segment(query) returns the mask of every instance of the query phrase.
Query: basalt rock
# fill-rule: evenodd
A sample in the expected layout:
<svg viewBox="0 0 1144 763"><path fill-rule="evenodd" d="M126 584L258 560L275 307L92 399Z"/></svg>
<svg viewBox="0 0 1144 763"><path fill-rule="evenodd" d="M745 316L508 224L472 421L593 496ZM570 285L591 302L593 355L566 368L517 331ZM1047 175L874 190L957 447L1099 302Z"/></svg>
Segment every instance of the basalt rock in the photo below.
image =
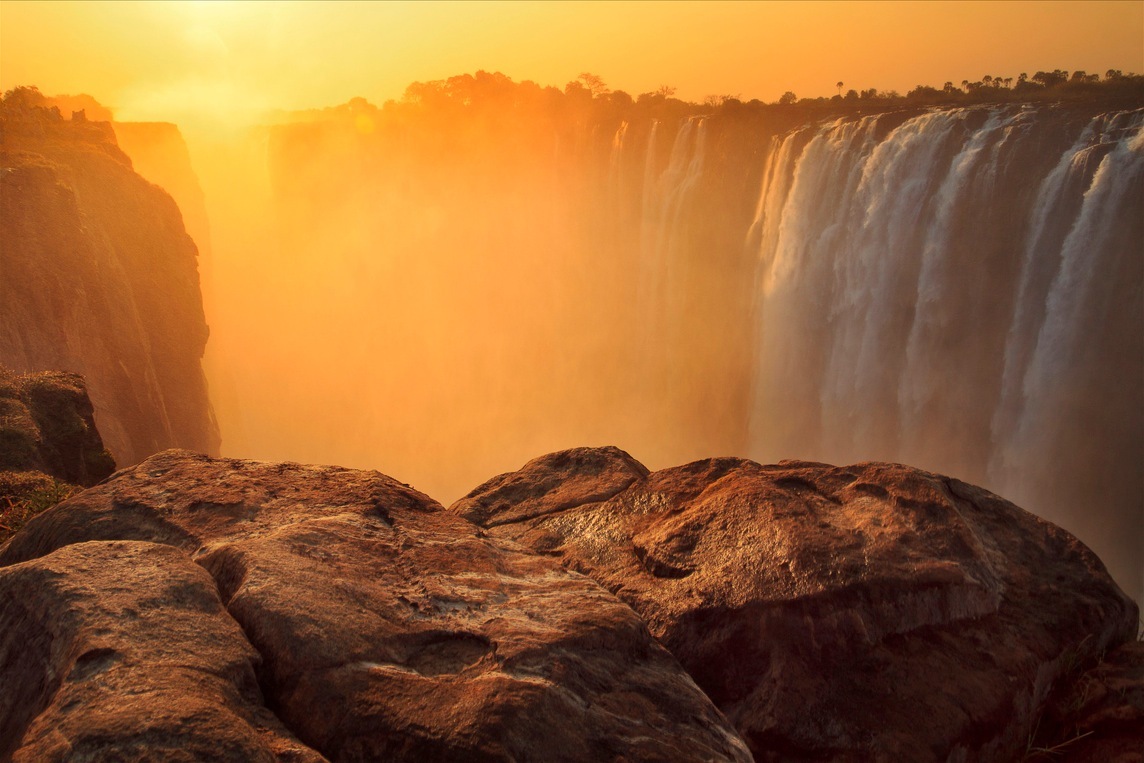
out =
<svg viewBox="0 0 1144 763"><path fill-rule="evenodd" d="M272 752L291 742L264 718L269 707L302 745L332 760L647 760L750 760L745 743L631 609L591 580L510 542L495 539L418 492L373 471L215 459L173 450L153 457L38 516L0 551L0 574L15 576L44 566L57 571L58 586L80 585L85 573L61 568L64 560L93 549L158 549L199 586L150 592L136 609L162 628L166 610L189 600L235 644L224 656L204 650L202 660L231 682L210 690L226 696L219 711L253 757L257 738ZM103 737L107 750L127 749L130 723L90 727L85 718L103 719L121 699L132 707L132 682L124 679L101 695L42 689L31 702L13 682L0 683L1 701L26 710L6 718L0 736L22 740L18 755L37 756L45 729L58 728L67 739ZM156 672L144 686L159 686L150 704L155 717L176 717L183 706L180 683L169 687ZM43 607L69 608L16 593L27 604L3 609L3 633L12 633L9 618L28 619ZM114 593L134 584L113 579L92 581L86 606L98 606L103 587ZM93 642L65 650L75 660L94 649L122 649ZM74 637L65 634L42 642L57 652ZM114 662L107 652L96 652L89 662ZM70 727L59 724L65 709L75 719ZM73 670L65 659L56 673Z"/></svg>
<svg viewBox="0 0 1144 763"><path fill-rule="evenodd" d="M496 537L517 541L595 579L635 609L739 730L758 760L1011 760L1025 750L1050 690L1073 669L1132 637L1137 626L1137 607L1116 586L1097 557L1071 535L988 492L953 479L898 465L866 463L841 468L797 461L768 466L733 458L706 460L649 474L618 490L609 470L595 487L584 463L628 464L627 455L609 450L537 459L515 474L501 475L454 504L451 510L479 521ZM511 485L522 506L500 499L503 485ZM567 493L566 483L586 501L547 500Z"/></svg>
<svg viewBox="0 0 1144 763"><path fill-rule="evenodd" d="M62 500L82 486L92 485L111 474L116 465L104 446L94 423L92 406L82 377L64 372L47 372L19 375L0 367L0 544L6 540L34 515Z"/></svg>

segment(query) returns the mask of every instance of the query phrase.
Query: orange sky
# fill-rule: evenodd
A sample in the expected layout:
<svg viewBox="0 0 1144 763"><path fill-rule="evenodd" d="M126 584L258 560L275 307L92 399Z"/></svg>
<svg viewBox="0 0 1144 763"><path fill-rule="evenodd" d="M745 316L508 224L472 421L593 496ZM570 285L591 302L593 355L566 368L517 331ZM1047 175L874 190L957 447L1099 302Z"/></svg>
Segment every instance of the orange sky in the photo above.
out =
<svg viewBox="0 0 1144 763"><path fill-rule="evenodd" d="M636 95L668 83L689 101L717 93L772 101L789 88L801 96L832 95L839 79L848 87L908 90L914 85L1032 73L1039 69L1144 71L1144 2L868 2L671 2L463 3L21 2L0 2L0 88L33 83L49 94L86 92L118 110L121 119L216 120L268 108L298 108L336 104L360 95L376 102L399 97L407 84L483 69L559 86L586 70L600 74L610 86Z"/></svg>

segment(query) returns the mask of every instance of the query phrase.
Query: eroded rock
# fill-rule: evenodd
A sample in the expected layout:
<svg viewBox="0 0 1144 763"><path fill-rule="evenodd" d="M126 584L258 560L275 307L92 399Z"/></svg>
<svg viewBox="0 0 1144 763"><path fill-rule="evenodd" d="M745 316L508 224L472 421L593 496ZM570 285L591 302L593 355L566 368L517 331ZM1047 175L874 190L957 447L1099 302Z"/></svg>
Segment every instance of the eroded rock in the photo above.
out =
<svg viewBox="0 0 1144 763"><path fill-rule="evenodd" d="M39 516L0 551L0 564L52 558L92 539L127 538L171 545L171 553L194 559L212 575L231 615L262 657L258 674L267 702L300 740L333 760L750 760L745 744L634 612L600 586L512 543L492 538L423 495L376 472L207 458L184 451L157 455Z"/></svg>
<svg viewBox="0 0 1144 763"><path fill-rule="evenodd" d="M491 526L515 522L610 498L649 474L647 468L619 448L618 447L578 448L545 455L532 460L519 470L492 478L452 505L451 510L480 525Z"/></svg>
<svg viewBox="0 0 1144 763"><path fill-rule="evenodd" d="M519 541L597 580L633 607L741 732L758 759L1007 760L1024 750L1049 689L1070 663L1084 662L1132 636L1137 624L1136 606L1114 585L1099 560L1074 537L980 488L904 466L869 463L843 468L794 461L768 466L731 458L706 460L649 474L609 498L575 507L562 500L546 513L502 507L483 520L492 535ZM452 507L476 519L471 507L489 504L487 486L510 484L534 506L545 507L545 492L561 492L561 475L583 495L592 495L591 477L570 464L547 471L529 469L488 482Z"/></svg>
<svg viewBox="0 0 1144 763"><path fill-rule="evenodd" d="M0 759L33 762L76 760L136 760L321 761L322 757L293 737L264 706L254 672L259 657L226 611L210 576L180 551L164 545L136 542L94 542L72 545L42 558L0 569L0 715Z"/></svg>

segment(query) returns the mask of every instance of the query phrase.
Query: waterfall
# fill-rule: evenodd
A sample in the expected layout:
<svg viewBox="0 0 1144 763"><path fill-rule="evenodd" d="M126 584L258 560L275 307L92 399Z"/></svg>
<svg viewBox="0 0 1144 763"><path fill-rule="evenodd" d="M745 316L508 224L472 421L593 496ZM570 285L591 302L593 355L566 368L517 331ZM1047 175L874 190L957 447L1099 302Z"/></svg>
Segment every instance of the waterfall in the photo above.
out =
<svg viewBox="0 0 1144 763"><path fill-rule="evenodd" d="M681 250L682 228L688 203L694 194L696 185L703 172L706 142L706 122L702 117L685 120L676 135L667 166L657 175L654 170L655 126L649 140L641 228L641 259L643 275L639 283L646 287L652 309L669 310L680 302L680 289L675 277Z"/></svg>
<svg viewBox="0 0 1144 763"><path fill-rule="evenodd" d="M1144 538L1144 249L1144 111L1103 114L1086 121L1024 108L938 110L920 114L870 116L799 129L771 141L753 218L743 239L756 257L756 335L749 449L756 458L804 457L837 462L872 459L902 461L976 481L1075 531L1095 548L1138 597Z"/></svg>
<svg viewBox="0 0 1144 763"><path fill-rule="evenodd" d="M1144 113L1097 117L1066 156L1068 169L1045 179L1029 236L1039 247L1026 253L1021 287L1036 309L1018 309L1010 327L1006 349L1003 398L996 412L991 477L1017 498L1024 498L1050 519L1072 526L1096 548L1118 545L1139 537L1144 511L1141 506L1144 412L1144 303L1140 294L1144 277L1142 201L1144 185ZM1041 212L1064 201L1071 212L1060 219L1068 229L1062 240L1045 233L1050 220ZM1135 505L1136 532L1107 519L1104 506Z"/></svg>

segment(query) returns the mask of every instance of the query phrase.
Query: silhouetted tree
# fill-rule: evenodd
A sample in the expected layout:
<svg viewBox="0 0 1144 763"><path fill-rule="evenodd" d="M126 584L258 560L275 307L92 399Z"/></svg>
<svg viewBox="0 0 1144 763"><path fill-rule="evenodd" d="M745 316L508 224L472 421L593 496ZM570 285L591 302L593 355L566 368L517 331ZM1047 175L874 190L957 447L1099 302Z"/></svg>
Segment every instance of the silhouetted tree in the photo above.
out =
<svg viewBox="0 0 1144 763"><path fill-rule="evenodd" d="M1060 69L1050 72L1038 71L1032 77L1032 81L1048 88L1064 83L1068 78L1068 72Z"/></svg>
<svg viewBox="0 0 1144 763"><path fill-rule="evenodd" d="M844 85L843 81L838 81L836 84L838 91L839 96L841 96L841 92Z"/></svg>
<svg viewBox="0 0 1144 763"><path fill-rule="evenodd" d="M601 77L592 73L584 72L579 75L577 79L595 98L606 94L610 91Z"/></svg>
<svg viewBox="0 0 1144 763"><path fill-rule="evenodd" d="M604 98L613 106L622 109L624 109L632 106L634 102L631 96L627 92L620 90L609 92Z"/></svg>
<svg viewBox="0 0 1144 763"><path fill-rule="evenodd" d="M3 96L4 106L10 109L29 111L34 108L47 106L47 100L36 86L18 86L5 92Z"/></svg>
<svg viewBox="0 0 1144 763"><path fill-rule="evenodd" d="M795 93L791 91L787 91L781 95L778 102L781 104L791 104L795 103L798 99Z"/></svg>
<svg viewBox="0 0 1144 763"><path fill-rule="evenodd" d="M704 98L704 105L709 107L718 108L731 101L739 101L739 95L721 94L723 95L709 95Z"/></svg>
<svg viewBox="0 0 1144 763"><path fill-rule="evenodd" d="M4 117L24 121L61 121L62 117L57 107L49 107L47 98L34 86L19 86L5 92L0 107L0 112Z"/></svg>

